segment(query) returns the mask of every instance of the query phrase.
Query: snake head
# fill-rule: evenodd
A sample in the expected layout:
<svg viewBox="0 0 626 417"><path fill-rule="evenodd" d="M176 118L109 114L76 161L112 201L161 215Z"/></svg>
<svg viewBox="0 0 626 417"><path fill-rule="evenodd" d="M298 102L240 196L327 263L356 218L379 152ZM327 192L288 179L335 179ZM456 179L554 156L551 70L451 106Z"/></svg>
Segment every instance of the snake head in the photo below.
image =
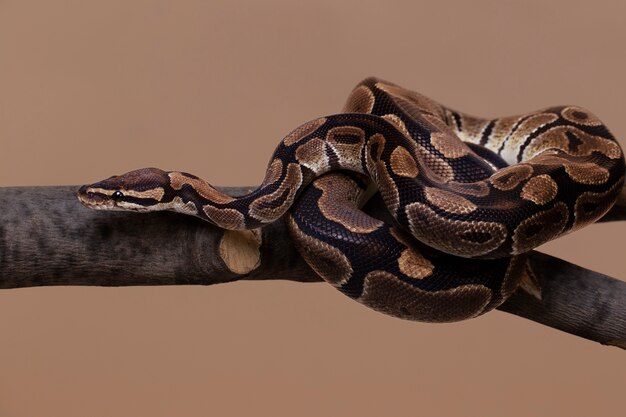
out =
<svg viewBox="0 0 626 417"><path fill-rule="evenodd" d="M158 210L165 194L169 181L168 172L155 168L145 168L126 173L122 175L111 177L93 184L80 187L77 194L78 199L85 207L101 210L118 210L151 211Z"/></svg>

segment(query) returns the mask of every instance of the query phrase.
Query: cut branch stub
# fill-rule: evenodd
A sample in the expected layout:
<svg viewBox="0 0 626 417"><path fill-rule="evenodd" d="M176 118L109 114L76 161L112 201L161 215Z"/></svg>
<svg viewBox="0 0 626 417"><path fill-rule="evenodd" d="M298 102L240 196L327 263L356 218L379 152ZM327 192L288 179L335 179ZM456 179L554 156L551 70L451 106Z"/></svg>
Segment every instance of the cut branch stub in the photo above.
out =
<svg viewBox="0 0 626 417"><path fill-rule="evenodd" d="M261 260L260 248L262 243L262 234L258 228L253 230L243 230L239 231L225 230L219 244L219 255L229 270L236 274L242 275L247 274L260 266Z"/></svg>

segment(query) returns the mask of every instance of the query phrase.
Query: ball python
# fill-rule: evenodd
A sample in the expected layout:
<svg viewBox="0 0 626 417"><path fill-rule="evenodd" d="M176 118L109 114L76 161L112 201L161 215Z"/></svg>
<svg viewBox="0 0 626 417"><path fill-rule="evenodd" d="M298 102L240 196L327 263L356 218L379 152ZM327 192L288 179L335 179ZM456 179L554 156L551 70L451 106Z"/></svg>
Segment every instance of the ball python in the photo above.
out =
<svg viewBox="0 0 626 417"><path fill-rule="evenodd" d="M452 110L425 96L377 78L368 78L355 86L341 112L305 122L282 139L271 158L262 184L249 194L237 197L225 195L202 179L189 173L151 168L140 169L80 187L77 197L88 208L107 210L154 211L167 210L195 216L222 228L235 230L257 228L284 216L296 248L315 272L346 295L371 308L396 317L429 322L447 322L475 317L497 307L516 289L526 269L525 253L544 243L596 221L612 207L624 183L625 164L622 149L607 128L594 114L578 106L559 106L515 116L487 119ZM376 188L394 220L392 225L372 217L360 210L370 185Z"/></svg>

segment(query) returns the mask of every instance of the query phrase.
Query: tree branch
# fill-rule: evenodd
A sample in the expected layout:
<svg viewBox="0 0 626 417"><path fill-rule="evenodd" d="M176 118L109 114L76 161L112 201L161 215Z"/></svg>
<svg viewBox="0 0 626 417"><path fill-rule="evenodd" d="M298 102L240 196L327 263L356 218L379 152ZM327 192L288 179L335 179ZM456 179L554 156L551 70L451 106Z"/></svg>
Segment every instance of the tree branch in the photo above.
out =
<svg viewBox="0 0 626 417"><path fill-rule="evenodd" d="M321 281L296 253L282 221L263 227L259 233L224 231L193 217L169 213L138 214L87 210L78 203L74 195L76 187L59 186L55 187L0 187L0 289L61 285L118 286L141 285L205 285L241 280L285 279L303 282ZM541 287L541 300L520 289L499 309L601 343L626 348L626 283L535 251L529 256L529 263ZM626 220L626 192L622 192L620 199L614 208L603 220ZM373 215L385 218L385 210L379 199L374 199L365 209ZM223 188L229 195L246 194L248 187Z"/></svg>

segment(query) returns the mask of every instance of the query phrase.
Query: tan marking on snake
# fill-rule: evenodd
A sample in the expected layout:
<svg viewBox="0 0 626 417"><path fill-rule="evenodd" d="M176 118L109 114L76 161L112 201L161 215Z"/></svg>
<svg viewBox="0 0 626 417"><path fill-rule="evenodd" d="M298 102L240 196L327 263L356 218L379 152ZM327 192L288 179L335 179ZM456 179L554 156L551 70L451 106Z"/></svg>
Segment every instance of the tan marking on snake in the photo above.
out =
<svg viewBox="0 0 626 417"><path fill-rule="evenodd" d="M358 301L371 308L399 318L429 322L450 322L480 315L491 300L491 292L488 288L478 284L463 285L449 290L431 291L422 290L402 281L389 272L383 271L372 271L365 276L363 293ZM455 304L456 308L447 308L447 306Z"/></svg>
<svg viewBox="0 0 626 417"><path fill-rule="evenodd" d="M299 163L305 166L313 171L317 174L327 171L330 167L326 153L326 145L325 141L319 138L313 138L300 146L296 149L295 156Z"/></svg>
<svg viewBox="0 0 626 417"><path fill-rule="evenodd" d="M387 168L385 161L381 160L382 153L385 143L385 137L381 134L375 134L370 137L367 144L366 161L369 173L371 174L372 178L377 185L388 209L391 213L395 213L400 204L399 192L392 177Z"/></svg>
<svg viewBox="0 0 626 417"><path fill-rule="evenodd" d="M399 269L403 274L415 279L422 279L431 275L434 270L434 265L416 249L412 248L407 248L402 252L397 261Z"/></svg>
<svg viewBox="0 0 626 417"><path fill-rule="evenodd" d="M439 116L432 115L424 112L422 118L432 125L431 128L432 132L440 133L445 132L449 134L453 137L457 137L458 138L448 124Z"/></svg>
<svg viewBox="0 0 626 417"><path fill-rule="evenodd" d="M538 155L534 157L532 161L533 165L542 165L547 166L560 167L570 162L567 159L560 155L560 151L554 149L549 149L542 152Z"/></svg>
<svg viewBox="0 0 626 417"><path fill-rule="evenodd" d="M565 108L561 112L561 116L567 120L573 123L581 125L590 126L598 126L603 124L594 114L583 108L576 106L570 106Z"/></svg>
<svg viewBox="0 0 626 417"><path fill-rule="evenodd" d="M514 189L531 176L533 172L532 166L525 164L518 164L501 169L491 176L489 180L490 182L496 189L506 191Z"/></svg>
<svg viewBox="0 0 626 417"><path fill-rule="evenodd" d="M396 147L393 151L390 158L391 168L396 175L404 177L413 178L417 177L419 172L414 158L406 149L401 147Z"/></svg>
<svg viewBox="0 0 626 417"><path fill-rule="evenodd" d="M229 270L237 274L245 274L250 272L260 266L261 257L260 253L261 239L260 229L252 230L238 230L240 231L225 230L219 244L219 254L223 261Z"/></svg>
<svg viewBox="0 0 626 417"><path fill-rule="evenodd" d="M403 133L403 135L411 140L413 140L405 124L401 119L400 117L394 114L387 114L382 116L382 118L389 122L391 124L402 133Z"/></svg>
<svg viewBox="0 0 626 417"><path fill-rule="evenodd" d="M383 150L386 141L384 135L377 133L370 137L367 144L368 146L368 150L367 155L370 161L370 163L380 161ZM373 150L377 150L374 154Z"/></svg>
<svg viewBox="0 0 626 417"><path fill-rule="evenodd" d="M375 99L374 95L370 89L366 86L360 85L353 90L347 100L342 110L342 113L348 113L352 112L357 113L371 113L372 110L375 103Z"/></svg>
<svg viewBox="0 0 626 417"><path fill-rule="evenodd" d="M393 214L400 207L400 201L399 192L392 177L388 171L384 161L378 161L375 165L375 172L376 182L379 186L379 190L389 211Z"/></svg>
<svg viewBox="0 0 626 417"><path fill-rule="evenodd" d="M599 152L611 159L618 159L623 157L622 151L619 145L615 142L601 137L584 134L586 136L585 139L575 152L571 151L569 153L576 156L586 156L590 155L595 151Z"/></svg>
<svg viewBox="0 0 626 417"><path fill-rule="evenodd" d="M291 215L287 215L285 220L289 223L291 232L295 234L298 239L294 239L294 243L298 248L298 250L307 254L306 258L309 264L314 271L325 280L334 286L340 286L347 282L353 273L353 270L349 260L341 251L334 247L302 232L297 226Z"/></svg>
<svg viewBox="0 0 626 417"><path fill-rule="evenodd" d="M264 185L268 185L274 183L278 181L282 175L283 163L281 159L275 158L269 165L266 174L265 179L263 182Z"/></svg>
<svg viewBox="0 0 626 417"><path fill-rule="evenodd" d="M572 231L601 218L611 208L615 199L620 193L623 184L624 178L622 178L608 190L603 192L583 192L577 199L574 206L574 213L575 219Z"/></svg>
<svg viewBox="0 0 626 417"><path fill-rule="evenodd" d="M599 152L611 159L617 159L622 157L622 152L618 144L614 141L589 134L573 126L557 126L548 130L538 137L533 140L526 148L523 154L523 159L532 159L543 151L548 150L559 149L572 156L588 156L595 151ZM577 136L580 140L575 149L570 146L570 140L567 135L568 133Z"/></svg>
<svg viewBox="0 0 626 417"><path fill-rule="evenodd" d="M270 221L274 221L282 215L293 202L297 191L302 183L302 173L298 164L294 163L290 163L287 167L287 171L284 179L277 190L268 195L261 196L250 204L249 215L253 217L266 222Z"/></svg>
<svg viewBox="0 0 626 417"><path fill-rule="evenodd" d="M125 190L124 193L125 196L137 198L144 198L153 199L158 201L162 199L166 191L161 187L157 187L152 189L143 191L129 190Z"/></svg>
<svg viewBox="0 0 626 417"><path fill-rule="evenodd" d="M313 186L323 192L317 203L320 210L326 218L340 224L353 233L370 233L382 227L384 223L366 214L355 207L359 202L362 191L355 183L347 177L338 175L329 175L317 179L313 184ZM337 201L337 196L340 196L340 200L349 202L349 204L337 204L342 201Z"/></svg>
<svg viewBox="0 0 626 417"><path fill-rule="evenodd" d="M381 134L374 134L369 139L367 143L366 162L368 171L379 188L382 196L389 209L392 213L396 210L399 205L399 195L392 178L388 172L384 161L380 160L385 143L385 137Z"/></svg>
<svg viewBox="0 0 626 417"><path fill-rule="evenodd" d="M531 201L538 205L543 205L548 203L556 197L558 190L558 184L548 175L543 174L532 178L523 186L520 196L524 199Z"/></svg>
<svg viewBox="0 0 626 417"><path fill-rule="evenodd" d="M463 141L474 143L478 143L485 128L489 124L490 120L485 119L476 117L463 113L457 112L460 117L461 123L461 130L459 131L457 130L459 138Z"/></svg>
<svg viewBox="0 0 626 417"><path fill-rule="evenodd" d="M376 182L378 179L378 168L381 163L382 152L386 142L385 138L382 134L378 134L378 133L371 136L367 142L366 155L366 162L367 168L373 177ZM382 163L382 167L384 170L384 163Z"/></svg>
<svg viewBox="0 0 626 417"><path fill-rule="evenodd" d="M417 157L421 159L421 165L424 166L432 179L437 182L442 183L450 181L454 178L454 172L449 164L438 156L431 153L422 146L414 142L414 139L411 137L405 124L397 115L391 114L387 114L382 117L390 123L406 136L414 145L414 150Z"/></svg>
<svg viewBox="0 0 626 417"><path fill-rule="evenodd" d="M171 205L173 211L189 215L195 215L199 213L196 206L193 202L189 201L186 203L184 203L181 197L177 196L173 198Z"/></svg>
<svg viewBox="0 0 626 417"><path fill-rule="evenodd" d="M555 167L559 167L563 166L570 179L581 184L603 184L607 182L609 178L609 173L607 169L601 166L591 162L573 164L561 155L552 150L547 150L532 159L534 165L545 165Z"/></svg>
<svg viewBox="0 0 626 417"><path fill-rule="evenodd" d="M510 297L518 287L526 271L532 272L528 263L528 258L526 254L511 257L501 286L500 293L502 300L500 304Z"/></svg>
<svg viewBox="0 0 626 417"><path fill-rule="evenodd" d="M476 210L477 206L466 198L452 192L432 187L425 187L424 192L427 199L430 203L443 210L450 213L465 214L470 213Z"/></svg>
<svg viewBox="0 0 626 417"><path fill-rule="evenodd" d="M218 191L205 181L201 179L189 177L179 172L171 172L168 173L170 180L170 186L176 190L180 190L186 184L190 185L202 197L214 203L220 204L224 204L232 202L235 199Z"/></svg>
<svg viewBox="0 0 626 417"><path fill-rule="evenodd" d="M487 254L498 248L504 241L507 235L506 227L502 224L496 222L478 221L473 222L447 219L438 215L425 204L416 202L405 207L412 235L429 246L450 253L454 253L460 256L479 256Z"/></svg>
<svg viewBox="0 0 626 417"><path fill-rule="evenodd" d="M438 151L442 153L444 157L452 159L463 157L469 154L469 148L456 138L450 136L450 134L441 132L433 132L431 135L431 143Z"/></svg>
<svg viewBox="0 0 626 417"><path fill-rule="evenodd" d="M609 173L607 169L594 163L583 163L575 164L565 163L564 165L566 173L574 181L581 184L603 184L607 182L609 178Z"/></svg>
<svg viewBox="0 0 626 417"><path fill-rule="evenodd" d="M346 169L361 170L361 150L365 142L365 132L360 128L353 126L341 126L330 129L326 136L326 140L335 152L341 163Z"/></svg>
<svg viewBox="0 0 626 417"><path fill-rule="evenodd" d="M235 209L229 208L219 208L209 205L204 205L203 210L207 216L221 227L233 230L238 230L245 229L245 220L244 215Z"/></svg>
<svg viewBox="0 0 626 417"><path fill-rule="evenodd" d="M420 165L424 168L423 171L429 178L438 183L446 183L455 179L455 175L453 168L447 162L438 156L431 153L422 146L416 143L415 149Z"/></svg>
<svg viewBox="0 0 626 417"><path fill-rule="evenodd" d="M483 197L489 195L489 187L486 182L482 181L473 183L461 183L454 181L449 181L446 185L449 189L455 192L477 197Z"/></svg>
<svg viewBox="0 0 626 417"><path fill-rule="evenodd" d="M402 231L395 228L390 228L390 234L400 243L407 248L402 251L401 255L398 259L398 266L402 273L412 278L421 279L428 277L434 272L434 265L426 258L421 254L417 248L415 240L412 236L406 234Z"/></svg>
<svg viewBox="0 0 626 417"><path fill-rule="evenodd" d="M416 107L419 111L443 117L444 113L443 107L433 100L420 94L389 83L377 82L375 87L387 93L397 100L406 102Z"/></svg>
<svg viewBox="0 0 626 417"><path fill-rule="evenodd" d="M557 120L559 118L555 114L549 113L539 113L525 119L518 127L507 140L501 154L506 161L515 161L522 145L524 144L529 136L538 129Z"/></svg>
<svg viewBox="0 0 626 417"><path fill-rule="evenodd" d="M486 148L491 150L497 152L505 141L508 139L512 132L513 127L519 122L521 116L513 116L511 117L504 117L496 120L492 129L489 139L485 145ZM511 159L505 159L509 163L513 163L517 162L517 158Z"/></svg>
<svg viewBox="0 0 626 417"><path fill-rule="evenodd" d="M130 197L147 199L151 199L159 201L164 197L165 191L162 187L158 187L143 191L139 191L131 189L126 189L126 188L122 190L124 195ZM91 188L90 191L93 192L109 196L111 196L116 190L107 189L99 188Z"/></svg>
<svg viewBox="0 0 626 417"><path fill-rule="evenodd" d="M550 209L541 211L530 216L519 224L514 231L513 235L512 254L520 254L528 251L560 235L567 223L569 217L567 205L562 202L558 202Z"/></svg>
<svg viewBox="0 0 626 417"><path fill-rule="evenodd" d="M298 127L287 135L283 140L283 142L286 146L290 146L298 142L315 131L326 122L326 118L320 118L307 122Z"/></svg>
<svg viewBox="0 0 626 417"><path fill-rule="evenodd" d="M365 140L365 132L361 128L354 126L340 126L329 129L326 135L326 140L331 143L337 145L341 144L342 145L348 144L349 145L362 145Z"/></svg>

